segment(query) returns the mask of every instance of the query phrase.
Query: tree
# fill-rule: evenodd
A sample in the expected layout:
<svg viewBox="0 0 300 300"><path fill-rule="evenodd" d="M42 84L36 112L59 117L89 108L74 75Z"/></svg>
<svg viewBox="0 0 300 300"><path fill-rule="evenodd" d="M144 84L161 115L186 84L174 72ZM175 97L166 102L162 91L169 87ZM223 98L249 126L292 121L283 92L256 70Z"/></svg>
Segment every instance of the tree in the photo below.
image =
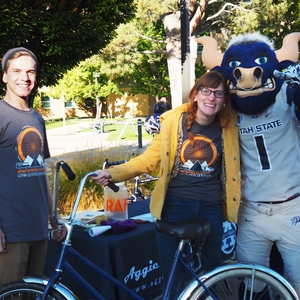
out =
<svg viewBox="0 0 300 300"><path fill-rule="evenodd" d="M286 33L299 30L299 2L288 0L281 1L269 0L262 2L258 0L246 1L218 1L196 0L180 0L180 6L176 5L178 1L169 1L167 8L158 20L162 20L164 28L165 48L165 54L167 58L168 66L168 72L170 83L170 89L172 97L172 103L173 107L179 105L185 101L185 96L189 90L194 81L194 77L186 84L187 90L182 92L182 83L185 77L182 73L182 45L183 47L181 32L186 33L184 26L188 29L191 37L190 41L189 70L189 74L195 74L194 68L197 56L197 46L193 37L200 36L206 34L212 34L220 38L221 45L226 46L228 41L233 34L240 33L244 31L259 31L266 34L275 39L275 43L281 43L283 38ZM186 24L183 23L184 5L190 5L184 10L188 12ZM155 4L148 3L148 8ZM149 14L149 9L142 8ZM148 53L155 53L148 50ZM245 27L246 22L249 26ZM158 22L152 24L158 25ZM142 2L145 7L144 0ZM149 80L144 82L152 82Z"/></svg>
<svg viewBox="0 0 300 300"><path fill-rule="evenodd" d="M282 38L289 33L300 31L300 5L299 1L284 0L280 1L268 0L262 1L256 0L252 0L248 3L243 3L245 10L241 10L236 13L235 16L229 16L228 29L231 33L231 35L257 31L269 37L274 42L276 50L282 46Z"/></svg>
<svg viewBox="0 0 300 300"><path fill-rule="evenodd" d="M101 50L99 55L96 55L97 69L101 75L101 89L98 93L111 90L106 88L106 82L114 84L114 90L120 82L127 81L130 85L132 94L149 93L158 97L172 95L172 103L174 107L184 102L182 87L182 81L184 77L182 73L181 50L181 11L176 0L155 1L135 0L136 13L131 21L118 27L115 36L106 47ZM197 45L192 37L211 34L219 40L219 45L223 51L232 35L244 32L259 31L274 39L277 47L281 47L282 38L291 31L299 31L299 2L287 0L279 1L269 0L263 1L255 0L242 2L238 1L220 1L190 0L188 19L191 37L192 49L192 68L195 64ZM196 73L193 69L189 70L198 77L206 71L199 62L196 66ZM84 86L89 84L86 80ZM84 80L83 77L76 80Z"/></svg>
<svg viewBox="0 0 300 300"><path fill-rule="evenodd" d="M1 0L0 20L1 32L0 34L1 38L0 51L2 55L9 49L14 47L21 46L26 47L34 52L38 59L40 67L39 79L39 86L47 86L55 84L59 78L61 78L64 72L73 67L81 61L99 52L99 50L107 45L113 36L114 30L119 24L124 23L131 18L134 11L133 0L80 0L76 1L68 0L10 0Z"/></svg>
<svg viewBox="0 0 300 300"><path fill-rule="evenodd" d="M132 92L142 91L154 93L154 95L164 96L171 93L172 103L173 107L181 104L185 100L182 95L182 82L183 78L182 73L181 46L181 8L176 0L158 1L152 1L136 0L136 6L137 8L135 18L129 23L118 28L116 38L101 51L101 55L105 58L105 65L102 66L102 70L114 78L114 80L125 78L131 78L132 87ZM216 30L220 31L224 23L225 15L231 13L237 9L244 9L236 3L240 1L219 1L191 0L189 3L189 14L188 19L191 36L207 33L211 30ZM194 73L194 67L197 55L197 45L195 41L191 45L192 51L191 73Z"/></svg>

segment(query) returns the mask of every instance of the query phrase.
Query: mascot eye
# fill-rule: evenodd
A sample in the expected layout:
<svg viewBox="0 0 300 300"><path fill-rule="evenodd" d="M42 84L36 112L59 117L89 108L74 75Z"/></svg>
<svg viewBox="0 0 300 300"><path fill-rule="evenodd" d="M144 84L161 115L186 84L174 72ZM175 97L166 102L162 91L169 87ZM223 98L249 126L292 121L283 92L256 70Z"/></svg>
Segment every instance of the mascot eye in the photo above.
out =
<svg viewBox="0 0 300 300"><path fill-rule="evenodd" d="M229 67L234 68L238 67L241 63L240 61L234 60L229 62Z"/></svg>
<svg viewBox="0 0 300 300"><path fill-rule="evenodd" d="M261 65L267 63L268 60L267 57L263 56L259 57L254 61L258 64Z"/></svg>

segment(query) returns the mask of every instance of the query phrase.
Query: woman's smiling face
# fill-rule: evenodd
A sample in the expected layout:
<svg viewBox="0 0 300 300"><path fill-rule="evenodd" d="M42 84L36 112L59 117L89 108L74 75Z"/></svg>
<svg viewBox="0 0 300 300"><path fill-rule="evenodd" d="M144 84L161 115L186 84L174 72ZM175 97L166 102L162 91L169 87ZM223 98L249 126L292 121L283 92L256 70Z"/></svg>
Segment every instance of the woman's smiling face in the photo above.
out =
<svg viewBox="0 0 300 300"><path fill-rule="evenodd" d="M203 87L199 90L195 96L194 101L197 102L198 109L197 110L197 114L196 121L202 125L206 125L212 122L215 118L216 114L220 111L222 107L225 102L225 97L223 87L221 83L217 88Z"/></svg>

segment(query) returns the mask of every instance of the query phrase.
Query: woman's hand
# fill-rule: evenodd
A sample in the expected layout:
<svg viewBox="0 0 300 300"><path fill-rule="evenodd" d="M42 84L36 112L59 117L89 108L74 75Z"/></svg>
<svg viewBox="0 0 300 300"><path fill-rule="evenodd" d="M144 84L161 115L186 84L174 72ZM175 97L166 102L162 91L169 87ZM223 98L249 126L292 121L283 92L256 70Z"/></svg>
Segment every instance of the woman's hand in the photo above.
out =
<svg viewBox="0 0 300 300"><path fill-rule="evenodd" d="M96 172L100 175L96 176L92 176L92 179L102 185L105 186L108 184L109 180L111 177L110 173L106 170L97 170L94 172Z"/></svg>

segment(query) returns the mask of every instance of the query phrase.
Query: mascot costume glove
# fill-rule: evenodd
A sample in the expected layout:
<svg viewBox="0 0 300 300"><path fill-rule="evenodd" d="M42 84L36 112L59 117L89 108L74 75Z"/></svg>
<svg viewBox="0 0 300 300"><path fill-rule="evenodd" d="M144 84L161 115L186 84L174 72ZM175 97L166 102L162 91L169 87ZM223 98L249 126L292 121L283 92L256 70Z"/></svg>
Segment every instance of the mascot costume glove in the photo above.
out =
<svg viewBox="0 0 300 300"><path fill-rule="evenodd" d="M274 76L283 80L292 88L300 89L300 65L292 65L288 67L282 72L281 72L277 70L274 71Z"/></svg>

